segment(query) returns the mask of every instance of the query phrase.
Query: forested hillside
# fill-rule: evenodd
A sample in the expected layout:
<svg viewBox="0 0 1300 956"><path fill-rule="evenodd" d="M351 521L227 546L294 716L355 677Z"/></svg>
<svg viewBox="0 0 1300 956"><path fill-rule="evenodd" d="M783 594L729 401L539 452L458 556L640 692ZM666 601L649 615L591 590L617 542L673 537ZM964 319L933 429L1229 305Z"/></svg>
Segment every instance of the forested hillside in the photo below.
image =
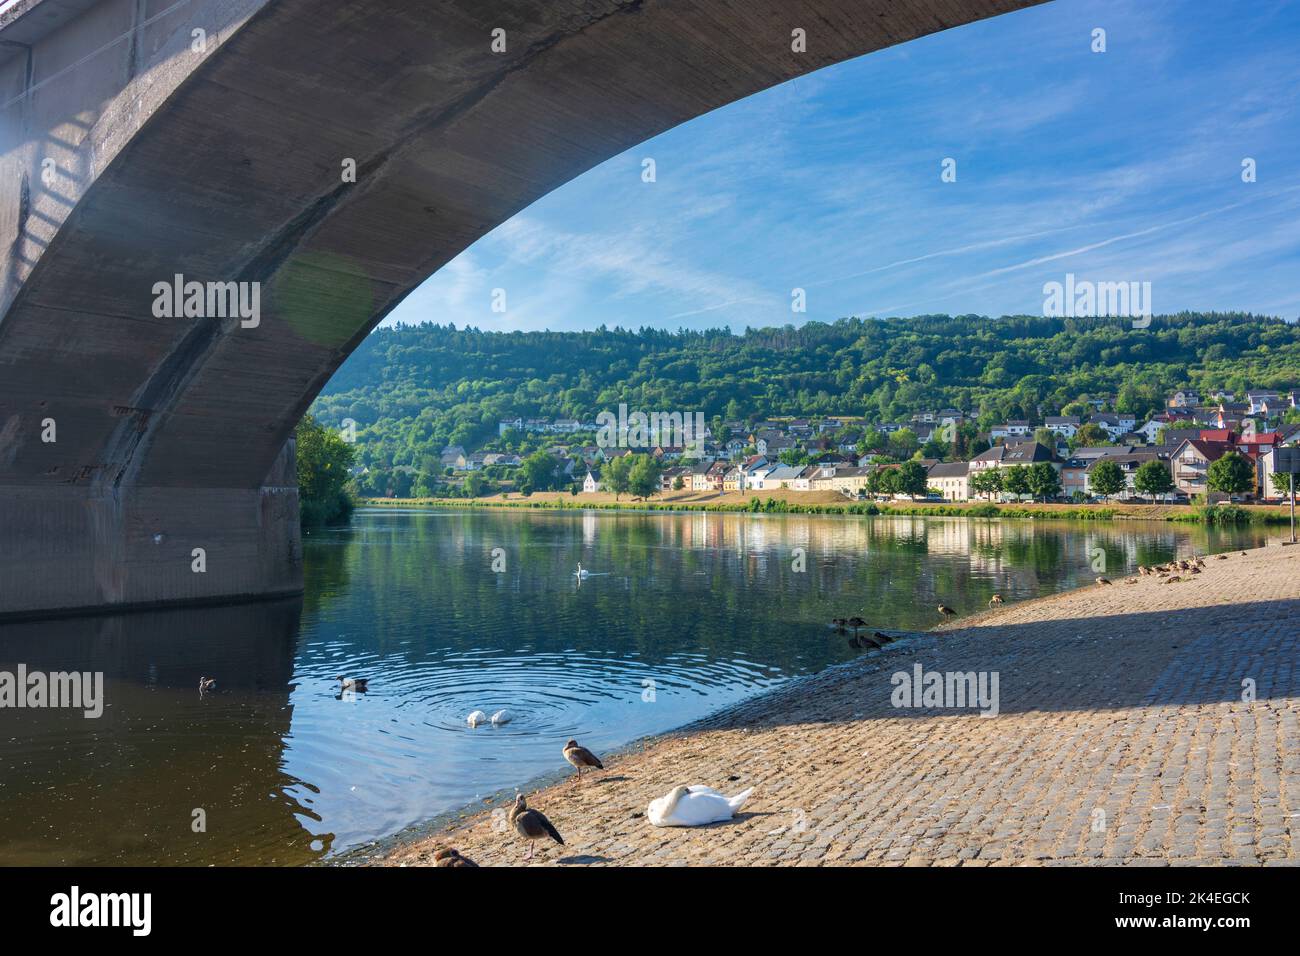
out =
<svg viewBox="0 0 1300 956"><path fill-rule="evenodd" d="M587 420L621 402L646 410L704 411L706 418L749 419L765 416L865 415L879 422L904 420L917 410L954 407L980 414L981 423L1051 414L1083 396L1113 396L1115 410L1144 414L1160 409L1167 393L1182 386L1232 390L1292 386L1300 379L1300 326L1279 319L1243 314L1184 314L1154 318L1149 328L1134 330L1126 320L933 315L889 320L858 319L751 330L744 333L608 329L569 333L489 333L434 324L378 329L341 368L312 409L323 424L336 426L347 417L357 421L359 461L374 466L417 465L451 443L474 449L496 436L498 419L529 416Z"/></svg>

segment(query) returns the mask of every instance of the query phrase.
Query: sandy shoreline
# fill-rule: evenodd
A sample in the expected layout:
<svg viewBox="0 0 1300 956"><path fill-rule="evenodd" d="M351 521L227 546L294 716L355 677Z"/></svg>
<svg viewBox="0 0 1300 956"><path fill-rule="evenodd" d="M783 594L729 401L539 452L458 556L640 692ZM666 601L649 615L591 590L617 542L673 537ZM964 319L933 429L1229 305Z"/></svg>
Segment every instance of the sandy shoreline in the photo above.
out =
<svg viewBox="0 0 1300 956"><path fill-rule="evenodd" d="M1300 813L1300 548L1272 547L1207 561L1204 572L1172 585L1153 578L1083 588L975 615L787 684L667 734L631 743L579 786L567 781L524 791L564 835L566 845L538 846L534 864L595 865L898 865L1298 863ZM505 798L478 812L449 814L441 832L363 853L360 862L429 866L436 846L453 846L482 865L521 865L526 847L504 820ZM919 666L928 672L982 672L1000 677L998 716L981 717L976 709L892 706L893 675ZM729 792L757 787L744 812L729 823L696 829L655 829L644 818L647 803L680 783L704 783Z"/></svg>

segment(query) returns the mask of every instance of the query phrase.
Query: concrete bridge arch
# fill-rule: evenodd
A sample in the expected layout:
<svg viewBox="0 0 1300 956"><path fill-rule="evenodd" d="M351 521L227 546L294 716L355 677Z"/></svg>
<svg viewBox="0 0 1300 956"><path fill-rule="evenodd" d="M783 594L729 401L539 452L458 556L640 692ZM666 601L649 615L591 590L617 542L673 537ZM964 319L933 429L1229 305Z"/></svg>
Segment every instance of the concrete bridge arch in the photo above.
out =
<svg viewBox="0 0 1300 956"><path fill-rule="evenodd" d="M219 0L0 0L0 532L0 614L68 611L285 593L301 588L296 489L286 443L298 418L351 350L412 289L482 235L552 189L608 158L688 119L804 73L939 30L1033 5L1041 0ZM259 320L155 315L155 286L178 275L189 281L258 284ZM791 49L794 29L807 31L806 53ZM206 571L195 571L194 549L202 549Z"/></svg>

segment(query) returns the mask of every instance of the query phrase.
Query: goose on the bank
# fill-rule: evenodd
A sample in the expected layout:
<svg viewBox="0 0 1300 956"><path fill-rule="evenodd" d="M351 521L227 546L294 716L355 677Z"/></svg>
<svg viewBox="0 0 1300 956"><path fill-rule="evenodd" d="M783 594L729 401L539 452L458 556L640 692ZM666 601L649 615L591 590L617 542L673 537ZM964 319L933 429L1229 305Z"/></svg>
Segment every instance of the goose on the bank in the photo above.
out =
<svg viewBox="0 0 1300 956"><path fill-rule="evenodd" d="M456 867L465 868L478 868L478 864L460 854L456 848L440 848L433 853L434 866L448 868Z"/></svg>
<svg viewBox="0 0 1300 956"><path fill-rule="evenodd" d="M851 645L857 649L865 650L870 649L881 649L881 645L872 638L864 635L857 635L850 639Z"/></svg>
<svg viewBox="0 0 1300 956"><path fill-rule="evenodd" d="M524 796L518 793L514 806L509 813L509 820L519 834L529 841L529 849L525 859L531 859L533 854L533 841L549 837L562 846L564 841L560 834L547 818L539 811L528 808Z"/></svg>
<svg viewBox="0 0 1300 956"><path fill-rule="evenodd" d="M953 616L957 613L947 605L940 604L937 609L939 613L945 617Z"/></svg>
<svg viewBox="0 0 1300 956"><path fill-rule="evenodd" d="M200 696L207 692L215 690L215 679L204 676L201 676L199 683Z"/></svg>
<svg viewBox="0 0 1300 956"><path fill-rule="evenodd" d="M467 715L467 723L470 728L474 728L487 721L488 717L484 711L480 710L476 710Z"/></svg>
<svg viewBox="0 0 1300 956"><path fill-rule="evenodd" d="M865 627L867 622L859 616L855 616L847 621L847 625L856 632L860 628Z"/></svg>
<svg viewBox="0 0 1300 956"><path fill-rule="evenodd" d="M872 636L874 640L883 645L891 642L895 640L895 638L880 631L874 631Z"/></svg>
<svg viewBox="0 0 1300 956"><path fill-rule="evenodd" d="M340 675L333 679L340 682L340 690L364 693L368 691L368 678L361 678L357 679L349 678Z"/></svg>
<svg viewBox="0 0 1300 956"><path fill-rule="evenodd" d="M989 600L989 606L992 607L996 605L1000 605L1004 603L1004 598L998 593L994 593Z"/></svg>
<svg viewBox="0 0 1300 956"><path fill-rule="evenodd" d="M507 724L513 719L513 715L506 709L500 709L492 714L490 718L491 725L500 726Z"/></svg>
<svg viewBox="0 0 1300 956"><path fill-rule="evenodd" d="M577 780L580 780L583 768L604 769L603 764L597 756L588 749L578 744L575 739L570 739L564 746L562 751L564 759L577 769Z"/></svg>
<svg viewBox="0 0 1300 956"><path fill-rule="evenodd" d="M752 786L730 798L709 787L697 785L689 786L677 786L665 796L652 801L648 807L647 818L651 824L657 827L685 827L700 826L732 819L753 792Z"/></svg>

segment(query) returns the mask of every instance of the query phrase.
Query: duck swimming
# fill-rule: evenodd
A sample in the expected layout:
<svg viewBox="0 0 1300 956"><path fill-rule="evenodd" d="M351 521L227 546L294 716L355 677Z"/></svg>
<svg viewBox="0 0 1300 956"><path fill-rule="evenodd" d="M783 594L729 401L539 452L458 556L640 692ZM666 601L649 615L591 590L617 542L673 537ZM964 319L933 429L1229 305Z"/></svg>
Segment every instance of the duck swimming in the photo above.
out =
<svg viewBox="0 0 1300 956"><path fill-rule="evenodd" d="M488 716L483 710L476 710L467 715L467 723L470 728L474 728L481 724L488 721Z"/></svg>

